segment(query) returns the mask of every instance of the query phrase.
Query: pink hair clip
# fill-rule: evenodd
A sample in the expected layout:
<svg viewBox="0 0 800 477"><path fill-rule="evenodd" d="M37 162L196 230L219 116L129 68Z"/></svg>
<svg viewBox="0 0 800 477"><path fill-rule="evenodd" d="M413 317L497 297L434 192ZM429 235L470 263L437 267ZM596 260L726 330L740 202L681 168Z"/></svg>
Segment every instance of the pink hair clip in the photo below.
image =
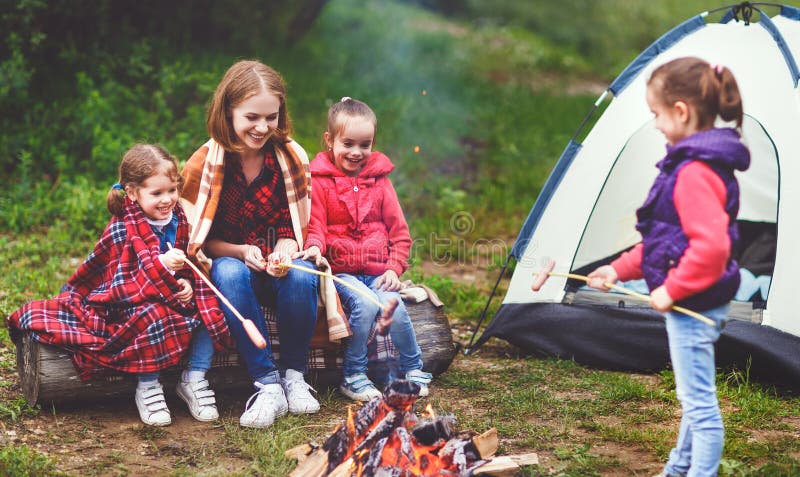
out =
<svg viewBox="0 0 800 477"><path fill-rule="evenodd" d="M715 63L711 63L710 66L714 72L717 77L721 76L723 72L724 66L720 64Z"/></svg>

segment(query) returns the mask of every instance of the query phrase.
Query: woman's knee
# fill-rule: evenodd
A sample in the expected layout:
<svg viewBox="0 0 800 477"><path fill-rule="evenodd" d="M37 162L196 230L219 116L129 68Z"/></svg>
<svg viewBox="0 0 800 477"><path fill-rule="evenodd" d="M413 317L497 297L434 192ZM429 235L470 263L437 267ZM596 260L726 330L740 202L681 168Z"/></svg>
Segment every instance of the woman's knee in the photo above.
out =
<svg viewBox="0 0 800 477"><path fill-rule="evenodd" d="M300 290L308 290L309 294L314 294L315 296L318 288L318 275L297 269L290 269L285 278L287 282L292 288ZM316 268L312 262L301 260L295 260L293 264L316 271Z"/></svg>
<svg viewBox="0 0 800 477"><path fill-rule="evenodd" d="M250 277L251 273L243 261L230 257L220 257L213 260L210 274L212 282L220 288L227 288L233 286L239 286L250 283Z"/></svg>

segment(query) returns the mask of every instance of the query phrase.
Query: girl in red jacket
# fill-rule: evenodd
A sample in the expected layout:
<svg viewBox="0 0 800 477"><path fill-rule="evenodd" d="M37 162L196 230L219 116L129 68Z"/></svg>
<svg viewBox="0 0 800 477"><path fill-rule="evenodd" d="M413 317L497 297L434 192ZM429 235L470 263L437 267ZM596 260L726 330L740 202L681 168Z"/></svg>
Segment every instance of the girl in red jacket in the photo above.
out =
<svg viewBox="0 0 800 477"><path fill-rule="evenodd" d="M303 259L315 259L319 265L324 254L336 276L366 293L374 295L380 303L386 304L391 297L399 301L389 332L393 343L399 353L399 366L406 379L420 385L420 396L427 396L431 374L422 371L421 353L408 314L398 293L401 286L399 277L406 269L412 239L392 183L387 176L395 167L384 154L372 150L378 122L373 111L365 103L346 97L329 108L327 127L323 137L328 149L318 154L311 163L313 189L310 225ZM340 387L341 393L355 400L366 401L381 394L367 376L367 347L370 331L380 310L377 306L351 289L336 282L336 287L349 320L353 334L345 348L343 381Z"/></svg>

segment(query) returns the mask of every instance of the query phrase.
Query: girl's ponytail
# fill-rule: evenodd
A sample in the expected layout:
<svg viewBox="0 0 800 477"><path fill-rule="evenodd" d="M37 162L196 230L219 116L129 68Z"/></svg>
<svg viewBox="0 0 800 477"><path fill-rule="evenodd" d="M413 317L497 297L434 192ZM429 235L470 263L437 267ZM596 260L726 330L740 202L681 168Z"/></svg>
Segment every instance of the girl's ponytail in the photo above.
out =
<svg viewBox="0 0 800 477"><path fill-rule="evenodd" d="M125 200L125 193L122 186L118 183L112 186L107 195L107 208L112 215L117 216L122 216Z"/></svg>
<svg viewBox="0 0 800 477"><path fill-rule="evenodd" d="M718 109L720 117L726 121L734 121L738 127L742 127L743 115L743 109L741 97L737 83L731 71L726 67L719 65L711 65L716 79L719 82L718 97L719 104Z"/></svg>
<svg viewBox="0 0 800 477"><path fill-rule="evenodd" d="M684 57L672 60L656 68L651 75L647 84L664 104L671 105L680 100L689 103L696 109L698 117L698 126L702 129L713 127L718 116L727 121L733 121L740 129L743 121L743 106L737 82L732 72L722 65L710 64L702 59L694 57Z"/></svg>

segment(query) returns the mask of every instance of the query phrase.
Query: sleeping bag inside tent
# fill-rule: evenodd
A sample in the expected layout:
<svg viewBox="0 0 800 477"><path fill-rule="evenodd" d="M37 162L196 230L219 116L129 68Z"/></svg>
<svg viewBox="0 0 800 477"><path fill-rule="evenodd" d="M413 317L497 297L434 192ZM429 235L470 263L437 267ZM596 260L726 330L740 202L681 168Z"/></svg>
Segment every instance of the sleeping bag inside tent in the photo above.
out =
<svg viewBox="0 0 800 477"><path fill-rule="evenodd" d="M645 99L646 82L654 68L677 57L694 56L728 67L738 79L745 115L741 138L751 151L751 168L736 174L740 187L739 229L741 238L732 254L741 267L741 285L730 309L730 317L715 348L718 366L748 369L752 378L782 387L800 389L800 253L793 248L800 240L800 74L796 60L800 54L800 9L784 6L771 16L764 10L778 10L771 4L753 3L727 7L698 15L676 26L643 51L610 85L596 103L586 122L603 104L605 108L587 133L580 127L552 171L520 231L509 257L516 265L500 309L470 351L476 349L492 336L504 339L533 355L571 359L585 365L617 370L652 371L668 367L669 356L664 318L644 301L623 294L589 289L580 281L552 276L538 293L530 289L533 276L549 259L556 262L555 272L584 274L612 260L642 240L635 228L637 209L643 202L658 171L655 164L664 157L666 141L657 129ZM619 284L645 294L650 293L642 281Z"/></svg>

